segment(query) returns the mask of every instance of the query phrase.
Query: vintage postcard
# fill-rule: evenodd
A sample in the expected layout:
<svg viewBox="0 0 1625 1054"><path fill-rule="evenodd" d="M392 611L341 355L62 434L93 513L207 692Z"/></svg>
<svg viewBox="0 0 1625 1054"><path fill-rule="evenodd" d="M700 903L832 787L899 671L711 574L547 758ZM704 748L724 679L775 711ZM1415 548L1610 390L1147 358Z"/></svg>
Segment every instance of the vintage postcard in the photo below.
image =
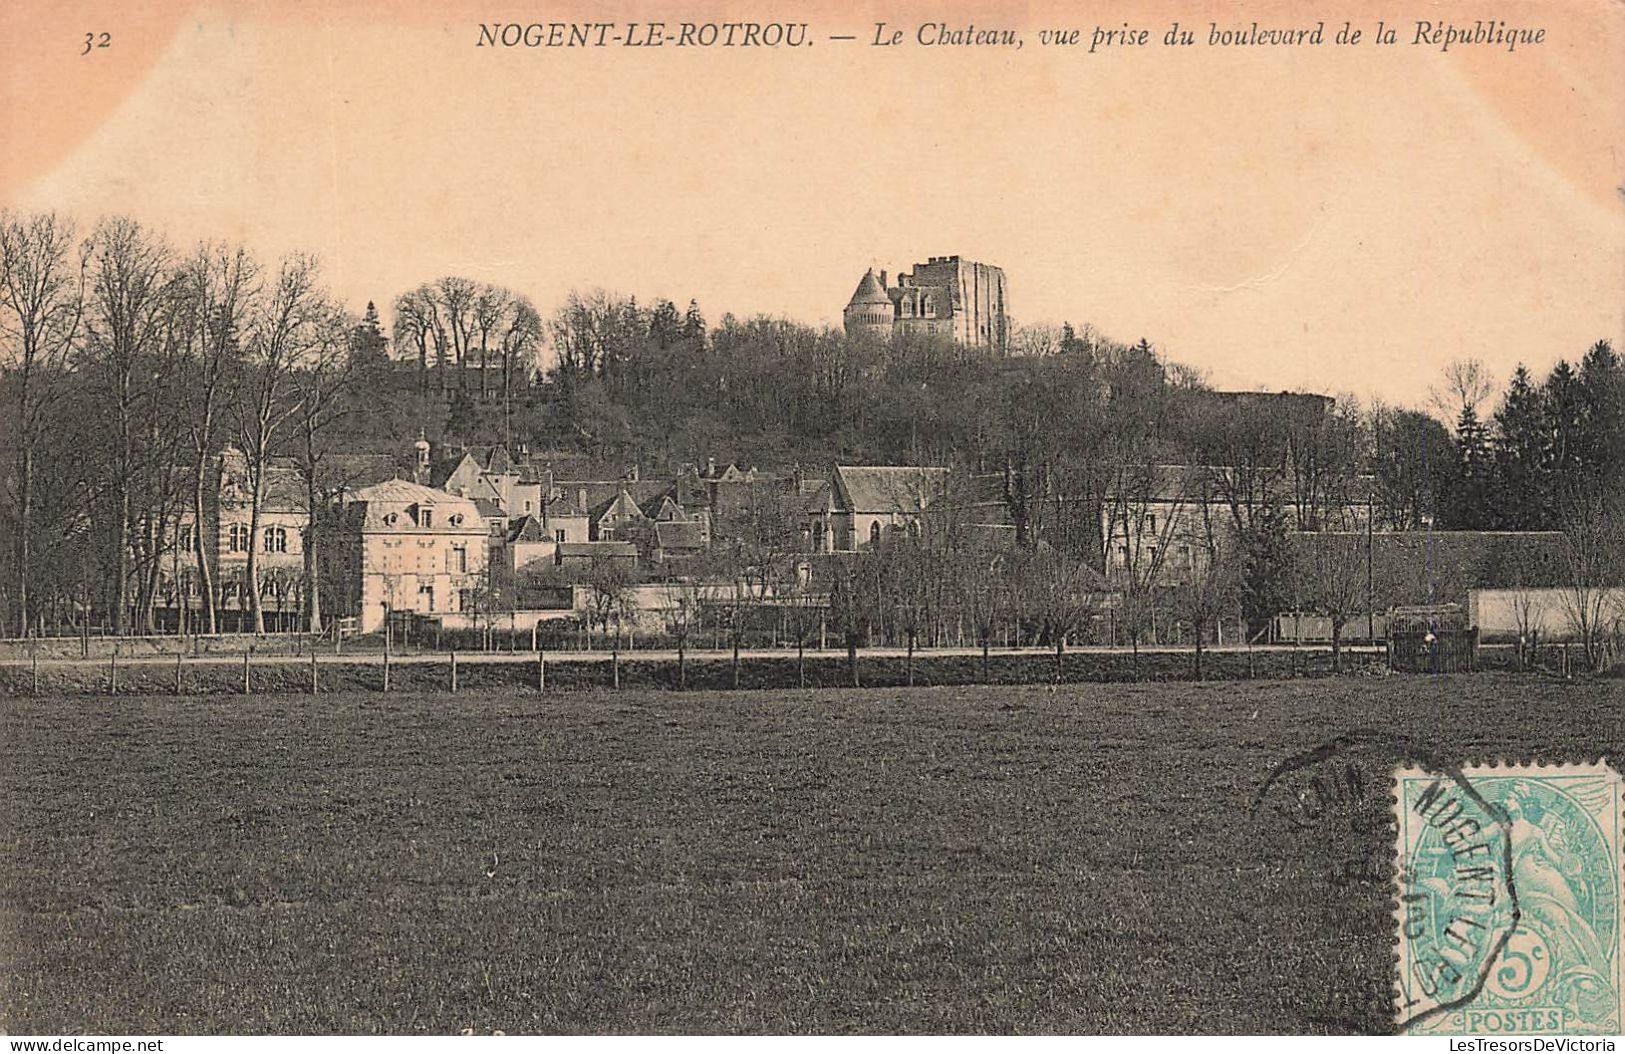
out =
<svg viewBox="0 0 1625 1054"><path fill-rule="evenodd" d="M1540 1050L1611 1050L1622 1025L1621 763L1625 741L1625 5L1616 0L1438 0L851 3L207 0L15 0L0 6L0 1031L41 1051L238 1036L788 1035L1335 1035L1572 1041Z"/></svg>

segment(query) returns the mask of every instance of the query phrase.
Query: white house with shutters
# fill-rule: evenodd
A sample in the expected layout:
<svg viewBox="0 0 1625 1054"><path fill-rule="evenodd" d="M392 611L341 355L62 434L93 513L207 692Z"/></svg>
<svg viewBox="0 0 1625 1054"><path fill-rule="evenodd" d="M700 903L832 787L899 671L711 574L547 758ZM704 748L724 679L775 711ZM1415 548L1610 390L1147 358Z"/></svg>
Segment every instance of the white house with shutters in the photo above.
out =
<svg viewBox="0 0 1625 1054"><path fill-rule="evenodd" d="M357 616L361 633L380 629L390 612L455 613L467 609L472 592L485 588L488 580L488 527L474 500L396 478L350 493L339 516L337 536L324 555L343 607Z"/></svg>

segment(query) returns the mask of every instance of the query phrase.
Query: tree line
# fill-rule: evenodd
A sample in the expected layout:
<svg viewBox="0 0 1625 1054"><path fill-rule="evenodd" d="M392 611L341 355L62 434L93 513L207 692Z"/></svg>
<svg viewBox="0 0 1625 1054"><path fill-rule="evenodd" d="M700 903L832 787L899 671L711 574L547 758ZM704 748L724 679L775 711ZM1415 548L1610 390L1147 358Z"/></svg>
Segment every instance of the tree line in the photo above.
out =
<svg viewBox="0 0 1625 1054"><path fill-rule="evenodd" d="M1592 507L1615 523L1625 445L1625 370L1605 340L1538 380L1521 367L1499 393L1479 365L1451 363L1429 408L1403 408L1302 394L1270 398L1215 391L1198 370L1170 360L1147 341L1119 343L1086 326L1016 326L1010 356L997 356L922 334L881 341L783 319L724 316L712 326L696 302L640 301L601 291L573 293L546 318L520 293L448 275L395 295L388 332L373 306L353 317L325 285L317 260L297 253L267 264L242 245L173 246L161 233L119 216L82 230L65 215L7 213L0 220L0 436L4 460L5 626L38 626L49 607L102 607L120 632L149 625L179 556L174 541L181 522L203 523L210 460L229 442L245 459L253 524L274 466L292 465L313 511L332 495L329 467L344 452L402 450L424 426L437 441L496 442L658 474L710 458L815 473L831 463L944 465L994 484L1017 550L1049 548L1102 574L1115 562L1126 605L1153 591L1174 551L1145 520L1170 465L1224 467L1179 484L1233 552L1241 610L1253 622L1290 604L1282 568L1290 531L1347 528L1368 511L1376 529L1570 529ZM200 544L187 553L212 630L219 584ZM315 535L305 545L305 618L320 626ZM246 596L261 627L257 558L251 551Z"/></svg>

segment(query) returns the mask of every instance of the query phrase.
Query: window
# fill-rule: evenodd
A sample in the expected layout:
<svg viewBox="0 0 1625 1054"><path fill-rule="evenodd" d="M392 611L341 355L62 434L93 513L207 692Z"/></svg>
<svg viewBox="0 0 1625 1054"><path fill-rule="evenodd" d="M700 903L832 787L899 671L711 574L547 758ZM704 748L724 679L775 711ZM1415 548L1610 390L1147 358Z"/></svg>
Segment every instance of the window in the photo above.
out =
<svg viewBox="0 0 1625 1054"><path fill-rule="evenodd" d="M554 531L555 541L558 544L564 544L566 540L566 532L564 528L559 528Z"/></svg>
<svg viewBox="0 0 1625 1054"><path fill-rule="evenodd" d="M193 524L183 524L179 531L179 544L182 552L194 552L196 548L196 531Z"/></svg>
<svg viewBox="0 0 1625 1054"><path fill-rule="evenodd" d="M460 545L452 547L451 556L451 567L454 572L461 573L468 573L468 553L466 547Z"/></svg>
<svg viewBox="0 0 1625 1054"><path fill-rule="evenodd" d="M600 540L606 541L615 539L615 529L612 527L601 527L599 532Z"/></svg>
<svg viewBox="0 0 1625 1054"><path fill-rule="evenodd" d="M1147 528L1148 533L1155 534L1157 530L1156 514L1148 514L1146 518Z"/></svg>
<svg viewBox="0 0 1625 1054"><path fill-rule="evenodd" d="M274 525L265 528L263 532L263 551L267 553L286 553L288 549L287 530L283 527Z"/></svg>
<svg viewBox="0 0 1625 1054"><path fill-rule="evenodd" d="M433 508L420 508L419 525L426 528L433 526Z"/></svg>
<svg viewBox="0 0 1625 1054"><path fill-rule="evenodd" d="M248 525L237 523L230 526L228 532L228 551L234 553L243 553L248 551L250 547L250 531Z"/></svg>
<svg viewBox="0 0 1625 1054"><path fill-rule="evenodd" d="M529 514L532 510L532 503L529 499L523 502L523 512Z"/></svg>
<svg viewBox="0 0 1625 1054"><path fill-rule="evenodd" d="M869 540L872 545L879 543L881 536L881 528L879 522L877 521L871 523L869 534Z"/></svg>

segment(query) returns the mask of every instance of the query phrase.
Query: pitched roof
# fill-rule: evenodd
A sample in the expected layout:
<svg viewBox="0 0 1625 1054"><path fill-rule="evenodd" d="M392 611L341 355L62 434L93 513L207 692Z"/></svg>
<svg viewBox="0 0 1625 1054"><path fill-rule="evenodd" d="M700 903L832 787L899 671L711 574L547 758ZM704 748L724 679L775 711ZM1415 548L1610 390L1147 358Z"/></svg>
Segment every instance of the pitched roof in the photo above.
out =
<svg viewBox="0 0 1625 1054"><path fill-rule="evenodd" d="M863 276L849 302L849 306L870 305L892 306L890 299L871 267Z"/></svg>
<svg viewBox="0 0 1625 1054"><path fill-rule="evenodd" d="M890 514L915 513L941 494L947 478L947 469L935 467L893 466L836 466L834 479L838 506L852 512L867 514Z"/></svg>
<svg viewBox="0 0 1625 1054"><path fill-rule="evenodd" d="M264 489L260 505L262 513L276 513L305 512L307 508L307 494L303 477L296 460L290 457L275 456L269 459L262 482ZM221 496L224 501L245 505L250 502L252 492L251 479L246 457L234 448L221 453Z"/></svg>
<svg viewBox="0 0 1625 1054"><path fill-rule="evenodd" d="M507 516L500 504L493 500L477 496L473 501L481 516L487 518L499 518Z"/></svg>
<svg viewBox="0 0 1625 1054"><path fill-rule="evenodd" d="M402 479L392 479L360 488L353 492L353 499L359 501L447 504L461 503L471 504L468 500L449 493Z"/></svg>
<svg viewBox="0 0 1625 1054"><path fill-rule="evenodd" d="M512 523L506 537L509 543L522 542L543 542L552 540L552 536L546 529L540 519L533 515L524 515Z"/></svg>
<svg viewBox="0 0 1625 1054"><path fill-rule="evenodd" d="M705 525L701 522L693 521L664 521L656 523L654 528L657 546L663 550L676 550L699 551L704 550L707 546Z"/></svg>
<svg viewBox="0 0 1625 1054"><path fill-rule="evenodd" d="M803 481L801 493L803 511L817 513L829 512L832 507L833 491L830 481L820 479Z"/></svg>
<svg viewBox="0 0 1625 1054"><path fill-rule="evenodd" d="M474 501L401 479L394 479L361 488L352 493L351 510L360 510L359 516L364 527L378 529L393 526L409 526L405 524L392 524L384 518L395 510L391 506L433 505L444 513L436 518L435 528L441 530L452 529L483 533L487 529ZM452 516L463 515L465 523L452 523Z"/></svg>
<svg viewBox="0 0 1625 1054"><path fill-rule="evenodd" d="M328 455L318 467L318 478L324 489L331 490L344 489L348 490L399 477L402 467L397 458L390 454L351 453Z"/></svg>
<svg viewBox="0 0 1625 1054"><path fill-rule="evenodd" d="M549 500L544 501L545 514L550 518L583 517L588 516L588 510L578 503L578 495L573 488L560 491Z"/></svg>

